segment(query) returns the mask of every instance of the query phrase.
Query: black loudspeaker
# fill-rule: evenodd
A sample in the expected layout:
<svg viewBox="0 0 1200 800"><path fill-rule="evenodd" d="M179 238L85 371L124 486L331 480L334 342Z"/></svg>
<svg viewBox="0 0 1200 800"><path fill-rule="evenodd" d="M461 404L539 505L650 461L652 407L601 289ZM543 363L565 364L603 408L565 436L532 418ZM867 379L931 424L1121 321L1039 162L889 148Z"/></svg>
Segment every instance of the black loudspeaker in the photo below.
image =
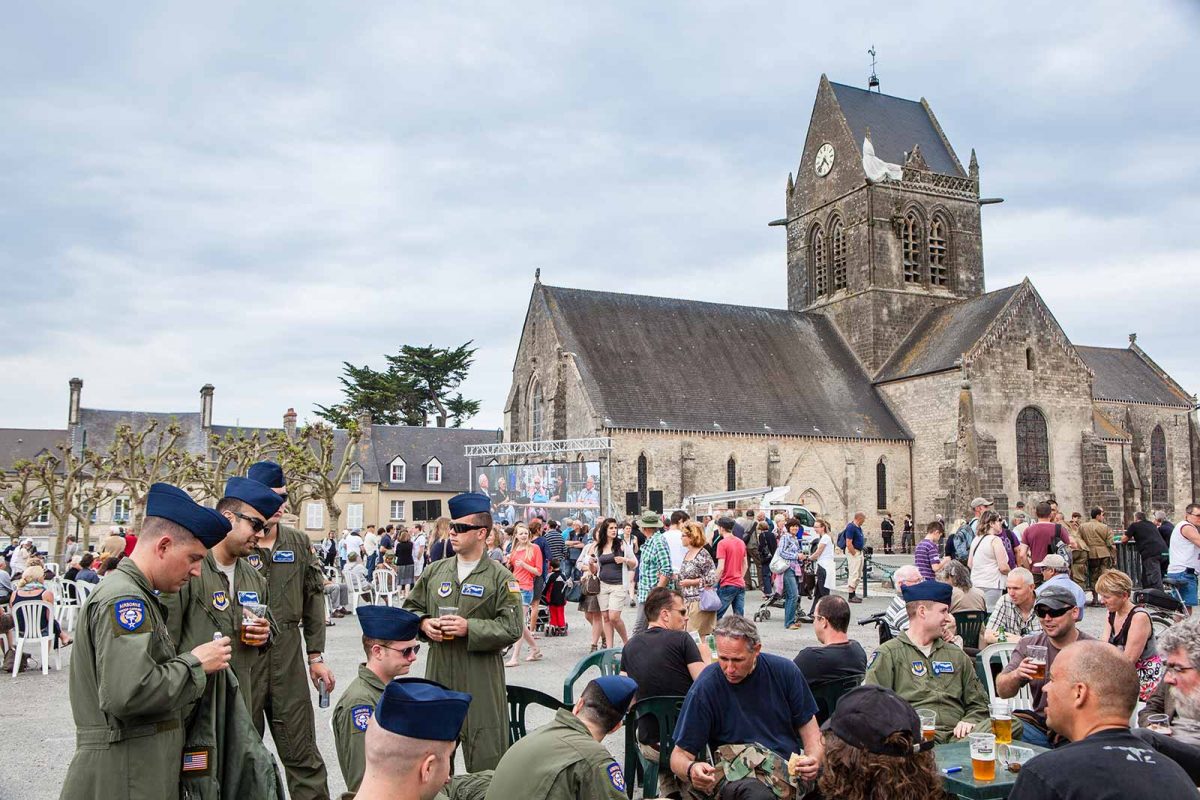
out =
<svg viewBox="0 0 1200 800"><path fill-rule="evenodd" d="M651 490L649 493L649 506L651 510L662 515L664 508L663 495L662 491Z"/></svg>
<svg viewBox="0 0 1200 800"><path fill-rule="evenodd" d="M625 492L625 513L629 515L636 515L639 513L638 502L638 492Z"/></svg>

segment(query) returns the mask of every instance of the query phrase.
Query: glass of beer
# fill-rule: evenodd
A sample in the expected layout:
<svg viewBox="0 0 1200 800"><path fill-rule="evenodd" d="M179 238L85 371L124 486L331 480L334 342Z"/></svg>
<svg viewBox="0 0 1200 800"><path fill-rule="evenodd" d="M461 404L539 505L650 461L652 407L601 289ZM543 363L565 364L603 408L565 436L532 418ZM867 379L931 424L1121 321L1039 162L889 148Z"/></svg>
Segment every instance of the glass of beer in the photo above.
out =
<svg viewBox="0 0 1200 800"><path fill-rule="evenodd" d="M1007 745L1012 743L1012 714L1009 702L1004 701L990 703L990 713L995 741L997 745Z"/></svg>
<svg viewBox="0 0 1200 800"><path fill-rule="evenodd" d="M244 644L256 647L258 643L250 641L247 637L248 629L260 623L266 617L267 611L267 606L262 604L252 603L242 604L243 615L240 631L240 641Z"/></svg>
<svg viewBox="0 0 1200 800"><path fill-rule="evenodd" d="M1172 735L1169 715L1165 714L1154 714L1148 716L1146 726L1149 730L1166 735Z"/></svg>
<svg viewBox="0 0 1200 800"><path fill-rule="evenodd" d="M1027 649L1026 657L1033 663L1035 670L1033 680L1046 680L1047 646L1029 645Z"/></svg>
<svg viewBox="0 0 1200 800"><path fill-rule="evenodd" d="M439 617L457 616L459 609L455 606L439 606ZM443 641L449 641L455 639L454 634L443 633Z"/></svg>
<svg viewBox="0 0 1200 800"><path fill-rule="evenodd" d="M933 741L936 734L936 711L929 709L921 709L917 711L921 722L922 737L924 741Z"/></svg>
<svg viewBox="0 0 1200 800"><path fill-rule="evenodd" d="M978 782L987 782L995 779L996 748L996 737L989 733L970 733L969 738L970 753L974 780Z"/></svg>

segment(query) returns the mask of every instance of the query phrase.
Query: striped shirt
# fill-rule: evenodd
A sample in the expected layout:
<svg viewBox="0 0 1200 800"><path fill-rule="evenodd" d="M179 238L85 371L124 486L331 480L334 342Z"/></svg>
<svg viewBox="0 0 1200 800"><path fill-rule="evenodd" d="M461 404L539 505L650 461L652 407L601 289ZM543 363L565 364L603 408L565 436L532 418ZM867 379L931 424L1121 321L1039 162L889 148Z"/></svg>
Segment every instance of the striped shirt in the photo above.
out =
<svg viewBox="0 0 1200 800"><path fill-rule="evenodd" d="M940 561L937 544L928 539L922 539L916 546L914 553L915 565L921 574L924 580L932 580L937 579L933 567Z"/></svg>

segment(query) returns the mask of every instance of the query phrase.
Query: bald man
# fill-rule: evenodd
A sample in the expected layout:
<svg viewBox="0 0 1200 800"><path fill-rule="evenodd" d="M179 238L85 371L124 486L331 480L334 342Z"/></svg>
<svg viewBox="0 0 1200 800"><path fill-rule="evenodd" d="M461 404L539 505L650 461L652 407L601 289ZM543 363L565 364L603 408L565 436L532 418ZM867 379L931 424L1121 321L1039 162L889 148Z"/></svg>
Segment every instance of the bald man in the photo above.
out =
<svg viewBox="0 0 1200 800"><path fill-rule="evenodd" d="M1138 698L1139 682L1136 670L1120 651L1103 641L1079 641L1061 650L1051 666L1049 680L1042 689L1047 698L1046 717L1049 726L1072 742L1057 749L1039 755L1023 766L1009 796L1011 800L1122 800L1151 796L1158 800L1194 800L1197 790L1181 767L1130 733L1128 722Z"/></svg>

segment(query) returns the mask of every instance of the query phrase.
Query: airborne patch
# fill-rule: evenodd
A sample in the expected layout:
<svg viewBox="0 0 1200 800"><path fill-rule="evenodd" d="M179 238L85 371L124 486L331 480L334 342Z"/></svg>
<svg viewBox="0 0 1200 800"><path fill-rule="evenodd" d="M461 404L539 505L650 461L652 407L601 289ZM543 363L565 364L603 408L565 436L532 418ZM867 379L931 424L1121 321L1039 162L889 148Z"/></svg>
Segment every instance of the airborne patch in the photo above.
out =
<svg viewBox="0 0 1200 800"><path fill-rule="evenodd" d="M135 598L130 598L117 601L114 606L115 622L119 628L118 635L122 632L134 632L139 630L145 621L145 606L142 600Z"/></svg>
<svg viewBox="0 0 1200 800"><path fill-rule="evenodd" d="M615 761L609 765L607 771L610 782L617 791L624 793L626 790L626 782L621 768Z"/></svg>
<svg viewBox="0 0 1200 800"><path fill-rule="evenodd" d="M368 725L373 713L373 708L369 705L358 705L351 708L351 716L354 727L361 731L366 731Z"/></svg>

